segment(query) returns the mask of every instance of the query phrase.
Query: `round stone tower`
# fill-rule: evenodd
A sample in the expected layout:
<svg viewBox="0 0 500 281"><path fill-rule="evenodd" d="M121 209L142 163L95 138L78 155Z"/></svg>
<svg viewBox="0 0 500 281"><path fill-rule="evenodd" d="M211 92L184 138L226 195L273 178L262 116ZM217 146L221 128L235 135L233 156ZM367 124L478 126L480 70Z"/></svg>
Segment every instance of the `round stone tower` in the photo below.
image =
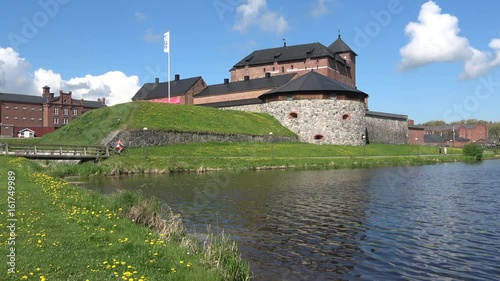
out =
<svg viewBox="0 0 500 281"><path fill-rule="evenodd" d="M316 72L312 71L258 97L263 101L262 111L271 114L285 126L298 135L300 140L306 142L320 144L351 145L361 145L365 144L366 125L365 120L367 94Z"/></svg>

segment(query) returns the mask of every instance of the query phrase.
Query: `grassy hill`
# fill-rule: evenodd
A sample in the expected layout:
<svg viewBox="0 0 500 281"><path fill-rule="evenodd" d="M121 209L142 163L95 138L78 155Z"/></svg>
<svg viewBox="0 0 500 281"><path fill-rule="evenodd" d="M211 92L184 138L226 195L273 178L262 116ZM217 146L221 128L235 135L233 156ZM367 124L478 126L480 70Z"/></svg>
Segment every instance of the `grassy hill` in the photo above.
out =
<svg viewBox="0 0 500 281"><path fill-rule="evenodd" d="M182 132L207 132L233 134L266 135L273 131L273 135L290 136L296 135L281 125L278 121L268 114L255 113L211 108L198 106L165 104L146 102L132 102L90 111L69 124L40 139L40 144L53 144L98 145L100 141L112 131L123 129L142 129L146 127L150 130L162 130Z"/></svg>

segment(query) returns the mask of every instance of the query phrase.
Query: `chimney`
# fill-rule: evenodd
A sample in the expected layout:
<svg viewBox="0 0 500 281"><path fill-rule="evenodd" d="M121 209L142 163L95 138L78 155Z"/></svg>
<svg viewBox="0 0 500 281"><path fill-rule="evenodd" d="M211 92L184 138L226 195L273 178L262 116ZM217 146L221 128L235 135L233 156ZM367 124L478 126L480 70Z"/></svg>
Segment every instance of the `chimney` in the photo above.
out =
<svg viewBox="0 0 500 281"><path fill-rule="evenodd" d="M414 126L414 120L410 119L409 118L407 122L409 126Z"/></svg>
<svg viewBox="0 0 500 281"><path fill-rule="evenodd" d="M250 78L247 74L245 77L244 75L244 80L245 82L249 81Z"/></svg>
<svg viewBox="0 0 500 281"><path fill-rule="evenodd" d="M101 102L101 98L99 98L98 97L97 102Z"/></svg>
<svg viewBox="0 0 500 281"><path fill-rule="evenodd" d="M44 102L48 102L50 99L51 94L50 93L50 87L46 85L42 88L43 90L42 95Z"/></svg>
<svg viewBox="0 0 500 281"><path fill-rule="evenodd" d="M104 97L102 97L102 102L105 106L106 102L106 98Z"/></svg>
<svg viewBox="0 0 500 281"><path fill-rule="evenodd" d="M155 84L159 84L159 78L155 78Z"/></svg>
<svg viewBox="0 0 500 281"><path fill-rule="evenodd" d="M271 77L271 73L270 72L266 72L265 74L265 78L269 79Z"/></svg>
<svg viewBox="0 0 500 281"><path fill-rule="evenodd" d="M227 78L224 79L224 84L229 84L229 79Z"/></svg>
<svg viewBox="0 0 500 281"><path fill-rule="evenodd" d="M179 81L180 79L180 75L179 74L175 74L175 81Z"/></svg>

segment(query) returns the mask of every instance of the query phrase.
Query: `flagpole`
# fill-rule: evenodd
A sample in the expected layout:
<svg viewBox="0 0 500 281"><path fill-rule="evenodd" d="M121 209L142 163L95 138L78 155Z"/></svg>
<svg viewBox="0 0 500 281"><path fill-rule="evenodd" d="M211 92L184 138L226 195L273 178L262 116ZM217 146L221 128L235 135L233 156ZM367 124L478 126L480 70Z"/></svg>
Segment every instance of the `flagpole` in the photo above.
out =
<svg viewBox="0 0 500 281"><path fill-rule="evenodd" d="M168 102L170 105L170 92L171 94L170 89L171 91L170 84L170 51L169 49L168 56ZM170 45L169 43L169 47L170 49Z"/></svg>
<svg viewBox="0 0 500 281"><path fill-rule="evenodd" d="M170 84L170 33L169 31L165 33L164 34L164 52L165 52L169 55L167 56L168 62L168 71L167 75L168 75L167 79L168 83L168 103L170 103L170 89L171 91Z"/></svg>

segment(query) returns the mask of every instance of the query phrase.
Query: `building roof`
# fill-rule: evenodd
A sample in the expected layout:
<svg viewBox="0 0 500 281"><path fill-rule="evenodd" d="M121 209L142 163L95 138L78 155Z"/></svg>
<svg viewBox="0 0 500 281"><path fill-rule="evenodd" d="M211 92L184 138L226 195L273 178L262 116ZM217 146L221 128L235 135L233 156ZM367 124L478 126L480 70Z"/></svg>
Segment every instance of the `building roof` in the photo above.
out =
<svg viewBox="0 0 500 281"><path fill-rule="evenodd" d="M168 82L162 82L160 83L145 83L137 92L132 99L133 101L140 100L148 100L153 99L164 98L168 96ZM201 75L196 77L188 78L184 79L172 80L170 82L170 96L172 97L185 95L185 94L198 80L202 79Z"/></svg>
<svg viewBox="0 0 500 281"><path fill-rule="evenodd" d="M97 108L106 107L106 106L103 102L97 101L95 101L83 100L83 106L86 108ZM74 98L73 100L75 100Z"/></svg>
<svg viewBox="0 0 500 281"><path fill-rule="evenodd" d="M330 57L345 64L346 64L345 60L339 56L333 51L319 42L314 43L304 44L301 45L286 46L275 48L263 49L254 51L250 54L234 65L234 68L243 67L247 65L251 66L268 64L276 62L281 62L303 60L310 58Z"/></svg>
<svg viewBox="0 0 500 281"><path fill-rule="evenodd" d="M358 55L342 40L340 35L339 35L337 40L331 44L328 48L329 49L334 53L344 53L348 52L352 53L356 56Z"/></svg>
<svg viewBox="0 0 500 281"><path fill-rule="evenodd" d="M429 134L425 134L424 137L424 142L427 143L444 143L446 140L442 137L437 135Z"/></svg>
<svg viewBox="0 0 500 281"><path fill-rule="evenodd" d="M296 74L286 74L284 75L272 76L268 78L263 78L251 79L247 81L238 81L234 82L211 85L206 88L201 92L194 97L212 96L226 94L231 93L246 92L258 90L263 89L272 89L284 84L290 81Z"/></svg>
<svg viewBox="0 0 500 281"><path fill-rule="evenodd" d="M20 94L0 93L0 101L18 102L21 103L33 103L42 104L43 98L40 96L26 95Z"/></svg>
<svg viewBox="0 0 500 281"><path fill-rule="evenodd" d="M44 100L42 96L27 95L19 94L0 93L0 101L6 101L10 102L23 103L38 104L42 105L44 102ZM101 102L97 101L83 100L83 106L86 108L99 108L107 106ZM51 102L59 100L59 96L52 99L51 98ZM73 99L77 104L79 100L75 99Z"/></svg>
<svg viewBox="0 0 500 281"><path fill-rule="evenodd" d="M368 96L367 94L354 88L335 80L331 78L318 73L314 71L310 71L302 76L286 83L266 93L262 96L266 95L279 93L300 92L352 92L362 94Z"/></svg>
<svg viewBox="0 0 500 281"><path fill-rule="evenodd" d="M199 106L203 106L219 108L225 107L240 106L256 104L262 104L262 100L261 100L257 98L253 98L255 99L238 100L226 101L222 102L218 102L203 104L199 104Z"/></svg>
<svg viewBox="0 0 500 281"><path fill-rule="evenodd" d="M371 111L367 111L366 114L368 116L373 116L382 118L393 119L398 119L407 120L407 115L397 114L382 112Z"/></svg>

